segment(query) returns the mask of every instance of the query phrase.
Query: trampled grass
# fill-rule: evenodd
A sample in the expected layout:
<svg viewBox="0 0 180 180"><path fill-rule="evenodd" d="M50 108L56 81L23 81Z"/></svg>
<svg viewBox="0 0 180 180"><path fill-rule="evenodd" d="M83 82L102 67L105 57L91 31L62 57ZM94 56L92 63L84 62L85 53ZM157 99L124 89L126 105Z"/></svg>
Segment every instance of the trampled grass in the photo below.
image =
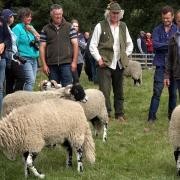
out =
<svg viewBox="0 0 180 180"><path fill-rule="evenodd" d="M150 100L152 94L153 70L143 70L143 85L140 87L134 87L132 79L126 77L124 82L125 92L125 112L128 119L127 124L121 124L112 119L109 124L108 139L107 144L103 144L101 135L95 138L96 148L96 163L92 166L84 159L84 171L81 175L77 171L76 155L73 158L73 169L67 169L65 164L66 160L66 151L60 146L53 149L44 148L44 149L39 155L36 161L36 167L46 174L46 180L72 180L76 179L81 180L146 180L171 180L178 179L176 175L175 161L173 155L173 149L169 143L167 129L168 129L167 106L168 100L167 89L164 89L161 99L161 101L157 116L158 118L154 125L149 125L147 122L147 118ZM23 164L20 156L14 163L6 159L1 152L0 155L0 180L19 180L24 179ZM81 79L81 84L86 88L98 88L92 82L88 82L87 78L83 72ZM44 79L44 76L40 75L38 77L38 81ZM31 177L29 179L35 179L37 178Z"/></svg>

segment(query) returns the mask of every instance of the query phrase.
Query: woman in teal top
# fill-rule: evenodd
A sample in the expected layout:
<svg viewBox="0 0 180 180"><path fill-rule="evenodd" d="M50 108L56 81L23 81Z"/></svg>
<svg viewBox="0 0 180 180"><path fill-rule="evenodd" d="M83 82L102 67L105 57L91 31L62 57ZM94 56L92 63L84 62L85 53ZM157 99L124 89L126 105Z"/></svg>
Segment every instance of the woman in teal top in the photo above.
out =
<svg viewBox="0 0 180 180"><path fill-rule="evenodd" d="M26 63L22 65L22 70L23 68L25 78L25 82L23 88L23 90L31 91L33 90L33 86L35 82L37 69L37 60L39 56L39 49L38 44L39 38L40 36L30 23L31 23L32 19L32 11L28 8L23 8L19 10L19 19L22 21L16 25L12 30L15 34L17 38L17 44L19 55L25 58L26 62Z"/></svg>

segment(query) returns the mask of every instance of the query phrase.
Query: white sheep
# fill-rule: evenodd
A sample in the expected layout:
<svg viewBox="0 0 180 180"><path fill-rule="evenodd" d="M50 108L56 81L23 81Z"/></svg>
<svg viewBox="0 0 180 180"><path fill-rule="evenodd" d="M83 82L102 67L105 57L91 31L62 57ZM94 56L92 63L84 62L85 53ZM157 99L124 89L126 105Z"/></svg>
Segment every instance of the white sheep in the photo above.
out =
<svg viewBox="0 0 180 180"><path fill-rule="evenodd" d="M7 158L11 160L15 160L17 155L23 155L25 163L25 176L28 176L30 171L36 176L43 179L45 175L38 172L33 163L34 159L37 155L42 150L45 145L54 144L60 144L64 145L67 149L68 156L67 163L68 167L72 165L72 149L76 150L77 156L78 170L79 172L83 171L82 157L84 153L86 157L91 163L95 163L95 147L90 128L86 118L84 112L83 108L77 103L69 100L59 99L56 100L51 99L41 102L20 107L13 110L10 114L3 118L0 122L0 148L7 157Z"/></svg>
<svg viewBox="0 0 180 180"><path fill-rule="evenodd" d="M85 103L79 102L83 108L86 116L88 120L92 122L94 128L95 128L97 134L98 129L99 130L101 130L103 124L104 129L103 134L103 141L105 142L107 139L107 128L109 120L107 109L105 103L105 98L103 94L100 90L96 89L87 89L86 88L85 93L88 98L87 102ZM76 87L72 87L70 91L71 91L71 95L72 94L75 96L79 93Z"/></svg>
<svg viewBox="0 0 180 180"><path fill-rule="evenodd" d="M127 68L125 68L124 73L125 76L129 76L133 78L132 79L134 80L134 85L138 86L141 85L142 85L142 68L140 63L136 61L129 60L129 63Z"/></svg>
<svg viewBox="0 0 180 180"><path fill-rule="evenodd" d="M79 102L82 106L84 110L87 120L91 122L95 130L95 134L97 135L100 130L104 127L103 134L103 141L105 142L107 139L107 128L109 120L109 119L105 103L105 98L103 94L100 90L94 89L87 89L84 91L81 85L73 85L70 90L70 94L74 96L76 100L80 101L82 99L88 99L86 102L86 103ZM42 87L44 87L48 86L47 85L48 82L44 82ZM49 90L46 88L44 89L42 88L44 90ZM86 94L87 98L85 96Z"/></svg>
<svg viewBox="0 0 180 180"><path fill-rule="evenodd" d="M169 136L170 142L172 145L174 149L174 155L176 163L177 173L180 177L180 105L178 105L173 111L171 117L171 119L169 125Z"/></svg>
<svg viewBox="0 0 180 180"><path fill-rule="evenodd" d="M104 127L103 136L104 143L107 139L107 127L109 119L105 103L105 99L103 94L100 90L94 89L88 89L84 91L81 85L74 85L69 87L67 88L71 87L70 92L66 93L66 98L70 98L68 94L69 94L73 95L75 100L81 101L84 103L81 103L82 106L85 112L85 114L88 120L91 121L96 131L96 134L102 127L102 122ZM53 99L58 97L62 95L64 91L63 92L62 88L52 91L33 92L23 91L18 91L12 94L6 95L3 101L3 113L2 111L3 116L4 116L10 112L15 108L18 107L32 103L34 103L42 101L46 99Z"/></svg>
<svg viewBox="0 0 180 180"><path fill-rule="evenodd" d="M70 89L79 85L72 85L71 86L63 87L55 90L49 91L31 91L33 92L25 91L17 91L4 97L3 102L3 108L2 115L4 116L8 114L15 108L25 105L42 101L48 99L56 98L56 99L64 97L71 99L72 94L70 93ZM87 98L85 94L83 89L81 87L81 96L76 98L75 96L76 101L77 100L85 102L87 101Z"/></svg>

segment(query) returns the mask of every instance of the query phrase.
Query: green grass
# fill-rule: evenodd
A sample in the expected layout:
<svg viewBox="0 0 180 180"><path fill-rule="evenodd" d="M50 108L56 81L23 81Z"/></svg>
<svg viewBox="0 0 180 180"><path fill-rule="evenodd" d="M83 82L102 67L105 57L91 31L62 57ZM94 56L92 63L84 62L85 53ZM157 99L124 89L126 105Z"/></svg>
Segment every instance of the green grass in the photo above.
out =
<svg viewBox="0 0 180 180"><path fill-rule="evenodd" d="M81 180L130 180L128 179L137 180L171 180L178 179L176 175L175 161L174 160L172 146L169 144L167 131L168 127L167 110L167 101L168 103L167 89L164 89L161 99L161 101L157 116L158 118L154 125L148 125L147 120L149 105L152 93L153 74L153 70L143 70L143 85L140 87L134 87L132 79L126 77L124 82L125 92L125 112L128 119L128 124L121 124L112 119L109 124L108 141L105 145L102 141L102 136L95 138L96 150L96 162L94 165L90 165L85 159L84 164L84 173L80 175L77 171L76 156L73 157L73 169L67 169L65 164L66 158L66 151L60 146L53 149L49 149L45 148L38 157L36 163L36 167L46 174L46 180L72 180L76 179ZM8 160L0 152L0 179L5 180L19 180L24 179L23 164L20 156L14 163ZM92 82L88 82L87 78L83 72L81 79L82 85L86 88L98 88ZM46 77L39 73L37 80L38 82ZM149 128L151 131L145 132L145 128ZM31 177L29 179L35 179L37 178Z"/></svg>

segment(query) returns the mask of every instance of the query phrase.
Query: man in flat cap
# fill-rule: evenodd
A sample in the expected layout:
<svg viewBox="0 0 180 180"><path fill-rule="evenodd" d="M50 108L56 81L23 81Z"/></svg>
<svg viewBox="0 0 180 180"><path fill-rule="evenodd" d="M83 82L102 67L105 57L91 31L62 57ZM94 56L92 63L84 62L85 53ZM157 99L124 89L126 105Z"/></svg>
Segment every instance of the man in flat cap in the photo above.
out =
<svg viewBox="0 0 180 180"><path fill-rule="evenodd" d="M105 19L97 24L94 30L90 44L90 51L92 55L96 60L98 65L98 70L99 88L103 93L105 97L106 101L106 106L110 118L111 115L111 104L110 100L111 86L112 84L114 96L114 102L115 116L116 120L121 122L125 121L125 118L123 108L124 97L123 92L123 73L124 69L128 64L128 56L132 53L133 49L133 45L131 37L130 37L128 29L125 23L121 21L124 12L121 8L119 4L115 2L111 2L107 7L105 14Z"/></svg>

